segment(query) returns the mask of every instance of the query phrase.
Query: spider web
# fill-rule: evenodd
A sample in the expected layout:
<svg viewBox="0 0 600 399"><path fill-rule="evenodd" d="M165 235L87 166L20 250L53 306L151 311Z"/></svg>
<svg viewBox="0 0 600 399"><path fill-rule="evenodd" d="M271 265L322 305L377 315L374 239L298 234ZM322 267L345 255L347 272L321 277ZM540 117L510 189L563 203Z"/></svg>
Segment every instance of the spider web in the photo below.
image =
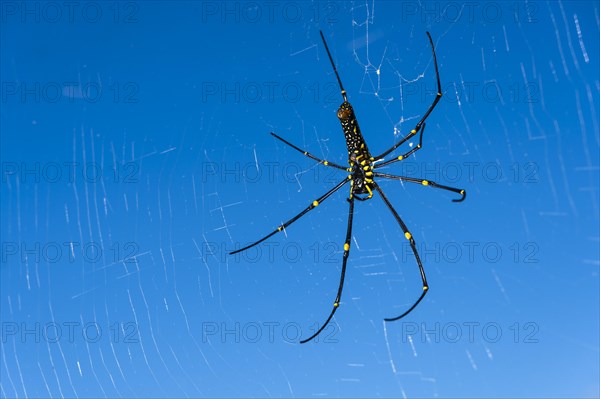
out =
<svg viewBox="0 0 600 399"><path fill-rule="evenodd" d="M88 12L55 22L50 5L32 5L28 13L4 6L2 34L2 225L0 388L1 397L452 397L540 396L591 397L599 396L598 177L600 80L598 74L600 16L597 4L572 2L479 3L366 1L350 3L124 3L102 8L104 19L94 24ZM466 201L456 204L451 193L413 184L378 180L414 236L432 290L408 317L390 324L382 320L403 313L422 293L417 265L401 230L379 197L355 206L352 246L341 305L327 329L312 344L298 345L326 320L338 286L348 210L346 186L294 224L255 248L233 256L227 253L264 236L346 177L346 173L318 165L267 134L272 131L319 157L345 166L348 157L336 113L342 98L317 30L322 29L371 153L382 153L411 130L436 97L434 64L426 31L431 33L437 54L443 97L427 121L421 151L384 169L385 173L424 178L468 191ZM393 153L397 156L418 144L414 140Z"/></svg>

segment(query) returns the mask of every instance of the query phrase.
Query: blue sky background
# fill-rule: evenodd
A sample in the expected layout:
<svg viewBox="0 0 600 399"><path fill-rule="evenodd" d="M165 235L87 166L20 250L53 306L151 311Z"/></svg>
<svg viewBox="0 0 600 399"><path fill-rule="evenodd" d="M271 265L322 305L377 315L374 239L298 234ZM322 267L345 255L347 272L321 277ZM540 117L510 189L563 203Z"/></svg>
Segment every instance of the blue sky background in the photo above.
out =
<svg viewBox="0 0 600 399"><path fill-rule="evenodd" d="M599 342L599 7L597 2L368 2L346 3L296 2L127 2L53 3L1 3L1 213L1 397L599 397ZM317 342L300 345L328 315L338 284L347 214L346 187L267 244L233 257L226 254L268 233L345 177L344 173L318 165L269 136L271 130L330 162L348 162L342 133L335 113L342 99L317 31L323 30L370 150L380 154L413 127L435 97L435 77L426 30L435 41L444 96L428 120L421 152L386 171L467 189L467 201L455 205L447 193L416 185L380 182L415 237L432 288L424 301L407 318L391 324L382 321L406 310L422 291L418 270L401 232L380 198L356 205L352 247L341 308Z"/></svg>

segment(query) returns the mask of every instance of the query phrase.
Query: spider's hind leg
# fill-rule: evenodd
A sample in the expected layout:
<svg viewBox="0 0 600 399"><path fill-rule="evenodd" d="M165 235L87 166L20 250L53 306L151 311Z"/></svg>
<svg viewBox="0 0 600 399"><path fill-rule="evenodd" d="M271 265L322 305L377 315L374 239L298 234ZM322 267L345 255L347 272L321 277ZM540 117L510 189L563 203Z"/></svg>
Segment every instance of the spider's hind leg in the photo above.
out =
<svg viewBox="0 0 600 399"><path fill-rule="evenodd" d="M397 317L383 319L386 321L395 321L402 318L410 313L420 303L427 293L429 289L424 269L418 253L414 239L408 229L406 225L378 185L374 188L378 191L387 207L389 208L396 220L402 229L405 237L409 242L417 263L422 281L422 292L420 296L412 306L404 313Z"/></svg>
<svg viewBox="0 0 600 399"><path fill-rule="evenodd" d="M323 324L313 335L306 339L299 342L302 344L309 342L319 335L326 327L339 307L344 284L346 271L347 261L349 256L351 235L352 233L353 216L354 212L354 197L350 197L348 200L349 204L349 209L347 229L343 255L342 268L338 290L332 309L329 316Z"/></svg>

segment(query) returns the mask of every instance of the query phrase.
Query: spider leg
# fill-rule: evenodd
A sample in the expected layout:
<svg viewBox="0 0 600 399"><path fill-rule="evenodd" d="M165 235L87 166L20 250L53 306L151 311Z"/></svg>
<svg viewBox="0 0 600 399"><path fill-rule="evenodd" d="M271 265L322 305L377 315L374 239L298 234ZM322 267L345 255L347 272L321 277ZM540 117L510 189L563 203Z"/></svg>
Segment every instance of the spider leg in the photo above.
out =
<svg viewBox="0 0 600 399"><path fill-rule="evenodd" d="M404 154L383 162L382 163L378 163L373 166L373 169L375 169L383 167L396 162L401 161L407 158L422 148L422 140L426 125L427 124L423 123L423 126L420 132L419 139L419 144Z"/></svg>
<svg viewBox="0 0 600 399"><path fill-rule="evenodd" d="M334 300L333 308L329 316L323 325L311 336L307 339L299 341L302 344L307 343L319 335L323 331L330 321L339 307L345 278L347 262L349 256L352 227L354 208L354 196L348 199L349 204L349 211L347 231L345 240L341 274L340 281L335 301Z"/></svg>
<svg viewBox="0 0 600 399"><path fill-rule="evenodd" d="M379 177L394 180L404 181L423 185L424 186L428 186L453 192L461 195L461 198L457 199L452 199L453 202L462 202L466 197L466 192L464 189L460 189L439 184L433 181L403 176L392 175L388 174L375 172L373 177Z"/></svg>
<svg viewBox="0 0 600 399"><path fill-rule="evenodd" d="M425 121L441 99L442 95L441 85L440 80L438 68L437 59L434 46L433 41L429 32L426 32L431 45L435 69L437 85L437 94L433 102L430 106L426 112L416 125L414 129L410 131L407 135L389 149L380 155L374 158L376 160L380 160L386 156L419 132L424 125Z"/></svg>
<svg viewBox="0 0 600 399"><path fill-rule="evenodd" d="M283 142L289 146L300 152L304 155L326 166L334 167L335 168L346 171L350 171L351 170L347 168L339 165L316 157L310 153L298 147L272 132L271 131L271 135Z"/></svg>
<svg viewBox="0 0 600 399"><path fill-rule="evenodd" d="M374 187L378 191L386 205L390 210L402 229L406 238L409 242L419 268L423 286L423 292L414 304L404 313L397 317L383 319L386 321L395 321L402 318L411 312L423 299L428 291L429 287L426 278L425 272L416 248L415 242L407 227L379 186Z"/></svg>
<svg viewBox="0 0 600 399"><path fill-rule="evenodd" d="M342 187L342 186L350 181L349 179L345 179L326 193L314 201L306 208L298 214L286 222L281 225L275 230L257 241L240 249L230 252L230 256L231 255L244 251L259 244L279 232L283 231L287 227L293 223L307 213L316 207L322 202Z"/></svg>

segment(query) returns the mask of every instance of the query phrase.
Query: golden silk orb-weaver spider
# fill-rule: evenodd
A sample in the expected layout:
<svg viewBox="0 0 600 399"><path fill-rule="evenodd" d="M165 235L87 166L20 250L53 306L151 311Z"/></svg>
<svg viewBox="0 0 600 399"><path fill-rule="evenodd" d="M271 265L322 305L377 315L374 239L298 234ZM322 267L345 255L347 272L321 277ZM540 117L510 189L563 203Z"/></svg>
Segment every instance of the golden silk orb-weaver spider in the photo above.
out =
<svg viewBox="0 0 600 399"><path fill-rule="evenodd" d="M459 203L467 197L465 190L439 184L434 181L404 176L379 173L377 169L403 160L422 148L422 139L426 124L425 122L442 97L441 86L435 49L430 33L426 32L431 46L437 83L437 95L425 113L412 130L390 148L377 156L372 156L363 137L352 106L347 99L347 95L323 34L319 32L340 88L343 102L339 107L337 113L346 141L349 167L345 167L329 161L321 159L287 141L276 134L270 133L276 138L311 159L323 165L350 173L340 183L315 200L306 208L270 233L258 240L240 249L230 252L234 254L244 251L261 243L277 233L282 231L320 204L345 185L350 182L349 209L346 236L343 248L342 268L339 285L332 309L324 324L310 337L299 342L302 343L309 342L321 333L328 324L339 307L344 284L348 257L350 252L354 210L354 200L367 201L373 197L374 192L378 193L403 231L404 237L408 240L417 263L422 281L422 293L409 309L399 316L383 320L388 321L396 321L406 316L422 301L429 289L424 269L417 250L414 239L406 225L375 180L377 178L396 180L449 191L459 194L460 198L451 200ZM407 152L387 160L383 158L418 134L420 143Z"/></svg>

